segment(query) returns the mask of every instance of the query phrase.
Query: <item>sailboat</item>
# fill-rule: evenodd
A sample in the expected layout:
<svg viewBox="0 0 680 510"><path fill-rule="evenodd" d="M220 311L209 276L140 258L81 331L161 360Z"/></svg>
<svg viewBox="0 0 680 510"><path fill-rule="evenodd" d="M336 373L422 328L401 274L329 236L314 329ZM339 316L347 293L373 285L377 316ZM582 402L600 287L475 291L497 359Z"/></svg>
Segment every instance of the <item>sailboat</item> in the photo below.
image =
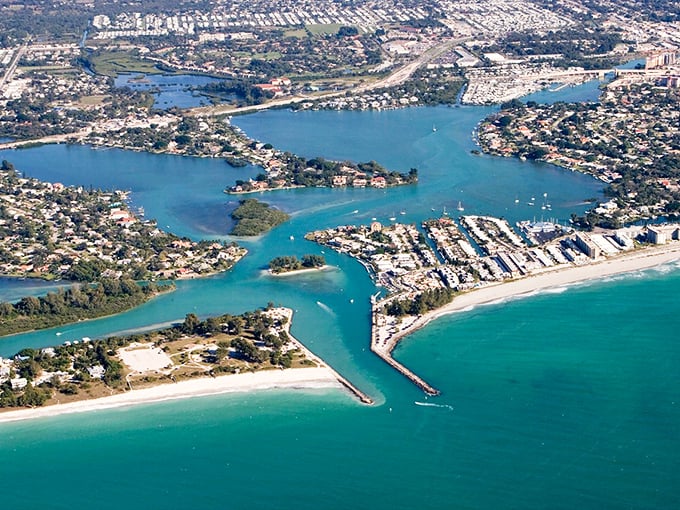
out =
<svg viewBox="0 0 680 510"><path fill-rule="evenodd" d="M432 129L433 132L436 132L437 130L436 126L433 124Z"/></svg>
<svg viewBox="0 0 680 510"><path fill-rule="evenodd" d="M464 211L464 207L462 205L461 201L458 202L457 210L460 211Z"/></svg>
<svg viewBox="0 0 680 510"><path fill-rule="evenodd" d="M544 201L544 208L551 210L551 204L548 202L547 197L547 192L545 193L543 193Z"/></svg>

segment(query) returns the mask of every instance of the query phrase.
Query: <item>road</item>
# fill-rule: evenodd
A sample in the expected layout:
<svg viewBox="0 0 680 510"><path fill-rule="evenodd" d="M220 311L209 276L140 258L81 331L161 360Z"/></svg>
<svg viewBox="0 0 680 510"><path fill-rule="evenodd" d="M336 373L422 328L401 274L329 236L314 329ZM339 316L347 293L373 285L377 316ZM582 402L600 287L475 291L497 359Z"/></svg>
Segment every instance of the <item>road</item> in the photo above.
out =
<svg viewBox="0 0 680 510"><path fill-rule="evenodd" d="M386 77L376 81L350 89L317 95L302 95L271 101L263 104L240 107L235 107L231 105L221 105L206 107L202 107L186 110L188 114L196 116L213 116L238 114L268 109L308 101L316 101L345 95L347 92L362 93L378 89L400 85L408 80L416 70L469 38L460 38L445 41L429 49L414 60L401 67Z"/></svg>
<svg viewBox="0 0 680 510"><path fill-rule="evenodd" d="M4 74L0 80L0 92L2 92L4 88L5 84L9 82L14 74L19 61L25 52L27 47L27 43L19 48L15 53L7 69Z"/></svg>
<svg viewBox="0 0 680 510"><path fill-rule="evenodd" d="M36 139L13 141L12 142L0 143L0 150L19 148L26 145L35 144L54 144L63 143L72 138L79 139L88 135L92 129L88 127L72 133L65 134L51 135Z"/></svg>

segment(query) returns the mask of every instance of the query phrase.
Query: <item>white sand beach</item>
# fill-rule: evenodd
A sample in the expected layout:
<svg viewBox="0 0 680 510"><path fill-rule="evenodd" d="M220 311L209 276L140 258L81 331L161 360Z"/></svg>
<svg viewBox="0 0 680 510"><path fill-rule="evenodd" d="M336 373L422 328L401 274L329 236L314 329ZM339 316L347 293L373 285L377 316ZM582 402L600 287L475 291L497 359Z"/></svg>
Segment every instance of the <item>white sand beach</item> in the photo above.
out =
<svg viewBox="0 0 680 510"><path fill-rule="evenodd" d="M0 423L75 413L87 412L153 402L236 392L248 392L257 390L279 388L303 389L318 388L342 388L341 384L332 370L326 367L304 368L280 370L270 370L221 376L213 378L207 377L165 384L143 389L134 390L108 397L36 408L0 412Z"/></svg>
<svg viewBox="0 0 680 510"><path fill-rule="evenodd" d="M409 327L393 336L382 351L391 351L401 338L424 326L433 320L444 315L468 310L472 307L496 302L513 297L531 294L538 291L586 281L591 281L614 275L647 269L680 260L680 242L628 252L616 257L580 266L572 266L506 282L485 286L457 296L450 304L422 316Z"/></svg>

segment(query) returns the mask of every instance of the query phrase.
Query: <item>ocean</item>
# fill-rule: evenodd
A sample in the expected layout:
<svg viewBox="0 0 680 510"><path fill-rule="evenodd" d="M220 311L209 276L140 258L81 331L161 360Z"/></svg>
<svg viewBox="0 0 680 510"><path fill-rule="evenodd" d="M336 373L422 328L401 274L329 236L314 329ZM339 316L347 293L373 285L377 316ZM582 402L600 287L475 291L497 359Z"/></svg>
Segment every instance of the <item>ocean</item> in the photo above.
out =
<svg viewBox="0 0 680 510"><path fill-rule="evenodd" d="M527 202L546 193L555 219L565 222L570 213L585 210L584 198L601 196L602 185L589 177L548 166L471 154L473 128L491 108L441 107L379 112L263 112L233 120L253 137L309 157L376 161L394 170L420 169L419 185L389 190L290 190L257 196L293 214L291 220L263 237L243 242L251 253L229 272L209 279L179 282L177 291L120 316L0 339L0 357L26 346L39 347L85 336L95 337L169 324L192 311L200 315L243 311L274 302L296 310L292 333L377 401L376 406L362 406L344 392L333 390L276 390L199 398L0 425L0 491L6 508L70 508L74 507L286 509L384 508L669 509L680 505L680 388L678 329L680 268L675 263L655 269L552 290L443 317L402 341L394 356L443 392L431 399L369 352L369 296L377 291L359 263L303 240L305 231L344 224L384 221L398 213L400 221L417 222L463 203L466 213L502 215L513 222L546 213ZM237 202L221 190L236 179L256 174L255 168L233 169L222 162L81 147L50 146L0 154L30 176L72 184L132 190L132 200L163 227L188 237L228 239L228 212ZM334 271L275 280L261 272L271 257L323 252ZM1 280L0 299L15 299L24 283ZM597 87L562 89L572 99L593 99ZM560 92L539 94L537 99L565 99Z"/></svg>

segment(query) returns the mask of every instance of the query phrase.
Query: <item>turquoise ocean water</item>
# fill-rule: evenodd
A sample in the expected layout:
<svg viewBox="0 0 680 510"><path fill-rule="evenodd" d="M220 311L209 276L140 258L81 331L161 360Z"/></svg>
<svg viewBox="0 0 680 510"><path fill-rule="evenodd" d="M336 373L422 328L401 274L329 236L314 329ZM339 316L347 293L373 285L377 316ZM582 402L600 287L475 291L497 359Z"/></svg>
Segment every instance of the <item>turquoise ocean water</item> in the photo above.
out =
<svg viewBox="0 0 680 510"><path fill-rule="evenodd" d="M421 108L388 112L267 112L234 120L256 138L308 156L377 161L396 170L420 169L419 186L389 190L300 190L277 192L261 196L292 214L292 220L263 237L245 242L251 253L229 273L205 280L180 282L177 291L124 315L0 340L0 355L8 355L25 346L46 346L68 338L93 337L170 323L193 311L201 315L242 311L274 301L296 309L293 333L379 402L373 407L362 406L340 390L275 391L210 397L0 425L0 488L6 508L121 508L331 508L521 508L677 508L680 503L680 409L678 265L674 265L554 290L445 317L408 337L394 355L442 391L442 396L430 399L368 351L369 331L368 298L376 290L358 262L327 251L325 255L335 271L274 280L261 273L268 260L275 255L321 253L321 248L302 239L303 233L314 228L387 219L397 213L402 221L418 221L462 202L467 212L501 215L513 221L539 216L542 210L525 202L547 193L557 220L584 209L583 198L600 195L601 185L584 176L551 167L470 154L472 130L489 108ZM73 184L132 189L132 201L180 236L227 238L227 214L236 202L220 191L234 180L256 174L257 168L232 169L222 162L75 147L53 146L0 154L31 176ZM541 100L595 98L596 87L592 85L537 97ZM0 299L12 299L23 290L18 282L0 281Z"/></svg>

